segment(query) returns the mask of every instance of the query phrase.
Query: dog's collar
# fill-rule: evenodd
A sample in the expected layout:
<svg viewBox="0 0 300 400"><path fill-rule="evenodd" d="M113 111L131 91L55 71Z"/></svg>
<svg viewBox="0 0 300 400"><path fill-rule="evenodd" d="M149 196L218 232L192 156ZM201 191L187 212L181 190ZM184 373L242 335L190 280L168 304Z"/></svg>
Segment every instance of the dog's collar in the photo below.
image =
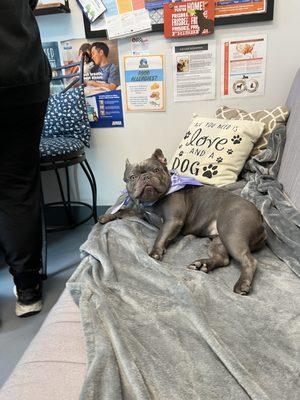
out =
<svg viewBox="0 0 300 400"><path fill-rule="evenodd" d="M203 186L203 183L202 183L191 177L188 177L177 174L179 173L175 170L171 170L170 172L171 178L171 184L169 189L166 193L165 196L180 190L184 188L184 187L188 185L195 186ZM127 195L121 204L119 204L115 206L111 209L110 214L114 214L122 208L120 207L127 206L132 200L129 195ZM156 202L145 202L138 204L143 208L145 208L153 206ZM124 189L121 193L121 195L123 195L128 194L127 189Z"/></svg>

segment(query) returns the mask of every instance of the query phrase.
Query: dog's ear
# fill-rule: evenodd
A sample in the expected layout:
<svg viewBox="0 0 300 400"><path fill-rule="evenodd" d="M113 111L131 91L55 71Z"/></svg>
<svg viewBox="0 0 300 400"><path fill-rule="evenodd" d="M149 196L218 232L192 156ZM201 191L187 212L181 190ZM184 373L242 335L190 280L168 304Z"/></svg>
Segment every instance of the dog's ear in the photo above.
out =
<svg viewBox="0 0 300 400"><path fill-rule="evenodd" d="M157 159L160 162L165 165L167 165L167 160L164 155L161 149L156 149L154 153L153 153L151 158Z"/></svg>
<svg viewBox="0 0 300 400"><path fill-rule="evenodd" d="M131 165L130 161L127 159L126 158L125 167L125 168L123 180L126 182L127 180L126 175L127 177L128 170L130 169Z"/></svg>
<svg viewBox="0 0 300 400"><path fill-rule="evenodd" d="M125 170L130 167L131 164L129 160L127 159L126 158L125 166Z"/></svg>

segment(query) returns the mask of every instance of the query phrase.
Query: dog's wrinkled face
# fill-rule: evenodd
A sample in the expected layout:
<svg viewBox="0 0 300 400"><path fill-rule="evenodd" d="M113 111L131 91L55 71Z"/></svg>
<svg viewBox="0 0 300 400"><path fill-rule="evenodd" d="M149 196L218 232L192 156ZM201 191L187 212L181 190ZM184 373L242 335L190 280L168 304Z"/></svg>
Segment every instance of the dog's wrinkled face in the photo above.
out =
<svg viewBox="0 0 300 400"><path fill-rule="evenodd" d="M151 157L137 164L131 164L127 159L124 176L124 180L126 183L127 190L131 198L137 202L154 202L160 199L169 189L171 182L171 178L167 168L167 162L161 150L157 149Z"/></svg>

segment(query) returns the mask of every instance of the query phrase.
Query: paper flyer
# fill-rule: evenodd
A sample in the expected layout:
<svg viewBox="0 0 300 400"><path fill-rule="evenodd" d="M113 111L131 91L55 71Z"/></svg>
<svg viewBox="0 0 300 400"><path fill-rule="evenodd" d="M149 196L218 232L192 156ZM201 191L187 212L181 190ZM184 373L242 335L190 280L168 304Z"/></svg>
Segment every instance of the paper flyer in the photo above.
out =
<svg viewBox="0 0 300 400"><path fill-rule="evenodd" d="M229 0L231 1L225 0L216 0L215 3L215 17L226 17L231 16L251 14L262 13L266 11L267 4L267 0Z"/></svg>
<svg viewBox="0 0 300 400"><path fill-rule="evenodd" d="M107 10L104 15L104 18L99 18L96 22L91 25L91 30L99 30L106 29L108 38L113 39L126 37L152 30L151 20L149 16L149 12L145 9L145 5L144 0L102 0Z"/></svg>
<svg viewBox="0 0 300 400"><path fill-rule="evenodd" d="M146 56L125 56L124 59L125 83L126 93L126 105L127 111L165 111L165 89L164 66L164 62L163 55L148 55Z"/></svg>
<svg viewBox="0 0 300 400"><path fill-rule="evenodd" d="M171 38L195 36L212 34L214 31L214 0L205 0L201 1L187 1L164 4L164 36L167 38Z"/></svg>
<svg viewBox="0 0 300 400"><path fill-rule="evenodd" d="M118 46L117 41L111 41L104 39L94 40L82 39L76 39L61 42L62 50L62 59L65 66L81 59L82 53L86 54L84 66L84 79L86 100L89 120L92 128L124 127L124 123L119 68ZM66 73L75 73L77 66L67 69ZM92 42L95 46L91 46Z"/></svg>
<svg viewBox="0 0 300 400"><path fill-rule="evenodd" d="M265 84L266 61L267 43L267 35L256 35L231 39L223 39L221 45L221 50L222 56L221 63L222 67L221 86L221 94L222 98L239 97L248 97L262 95L264 94Z"/></svg>
<svg viewBox="0 0 300 400"><path fill-rule="evenodd" d="M132 55L136 55L149 54L149 39L143 36L136 36L131 38L131 43Z"/></svg>
<svg viewBox="0 0 300 400"><path fill-rule="evenodd" d="M174 102L185 101L206 100L215 99L216 85L216 72L215 68L216 62L216 41L211 41L198 44L186 44L174 45L172 49L173 59L173 76Z"/></svg>
<svg viewBox="0 0 300 400"><path fill-rule="evenodd" d="M77 1L84 13L86 15L90 22L93 22L103 14L106 9L106 8L101 0L77 0Z"/></svg>

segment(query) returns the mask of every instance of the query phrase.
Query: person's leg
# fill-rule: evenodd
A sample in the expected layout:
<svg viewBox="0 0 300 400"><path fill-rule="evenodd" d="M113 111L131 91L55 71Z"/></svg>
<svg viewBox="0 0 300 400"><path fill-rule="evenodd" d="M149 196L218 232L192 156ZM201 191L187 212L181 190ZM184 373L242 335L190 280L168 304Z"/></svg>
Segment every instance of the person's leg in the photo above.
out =
<svg viewBox="0 0 300 400"><path fill-rule="evenodd" d="M16 286L19 300L29 304L36 301L41 295L39 288L41 283L39 272L41 265L42 232L41 221L41 187L39 165L39 145L47 103L29 105L21 108L0 110L0 134L1 140L0 155L0 246L4 252L6 263L8 264Z"/></svg>

